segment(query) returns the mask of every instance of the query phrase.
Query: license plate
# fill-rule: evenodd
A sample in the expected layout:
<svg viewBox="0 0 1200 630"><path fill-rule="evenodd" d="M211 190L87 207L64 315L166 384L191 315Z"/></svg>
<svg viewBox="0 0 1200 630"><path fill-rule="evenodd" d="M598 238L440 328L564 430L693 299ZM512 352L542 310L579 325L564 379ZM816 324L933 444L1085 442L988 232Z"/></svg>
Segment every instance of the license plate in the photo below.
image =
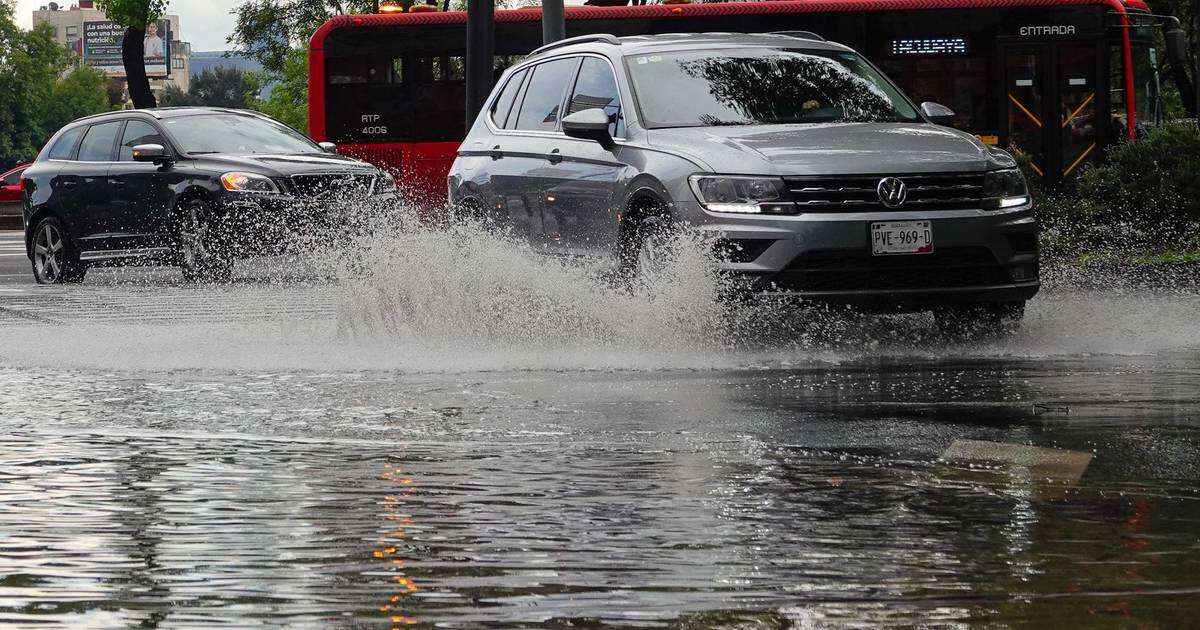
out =
<svg viewBox="0 0 1200 630"><path fill-rule="evenodd" d="M931 221L898 221L894 222L876 222L871 224L871 234L872 250L875 255L918 254L928 254L934 251Z"/></svg>

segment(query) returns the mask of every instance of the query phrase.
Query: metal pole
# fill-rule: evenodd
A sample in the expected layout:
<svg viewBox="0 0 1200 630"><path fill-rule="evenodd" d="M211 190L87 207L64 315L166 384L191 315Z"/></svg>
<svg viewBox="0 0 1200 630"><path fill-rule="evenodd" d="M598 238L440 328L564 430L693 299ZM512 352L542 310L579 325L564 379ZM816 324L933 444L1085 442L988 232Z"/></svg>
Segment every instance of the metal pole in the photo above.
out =
<svg viewBox="0 0 1200 630"><path fill-rule="evenodd" d="M468 0L466 42L466 128L470 129L493 87L494 25L494 7L493 0Z"/></svg>
<svg viewBox="0 0 1200 630"><path fill-rule="evenodd" d="M565 38L564 0L542 0L542 17L543 45L559 41Z"/></svg>
<svg viewBox="0 0 1200 630"><path fill-rule="evenodd" d="M1195 101L1196 107L1197 125L1200 126L1200 0L1193 0L1191 4L1192 22L1192 40L1194 43L1192 50L1194 64L1192 77Z"/></svg>

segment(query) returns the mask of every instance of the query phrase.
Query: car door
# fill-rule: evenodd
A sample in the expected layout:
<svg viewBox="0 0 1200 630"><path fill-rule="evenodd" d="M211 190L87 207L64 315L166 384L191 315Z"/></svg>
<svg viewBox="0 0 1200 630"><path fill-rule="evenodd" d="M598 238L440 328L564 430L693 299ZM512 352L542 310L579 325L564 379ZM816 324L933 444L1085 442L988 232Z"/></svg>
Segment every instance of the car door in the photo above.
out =
<svg viewBox="0 0 1200 630"><path fill-rule="evenodd" d="M116 146L124 121L118 120L90 125L79 144L78 155L74 161L64 163L61 171L62 185L66 190L62 198L62 210L82 251L108 248L107 242L115 227L112 189L107 178L116 153Z"/></svg>
<svg viewBox="0 0 1200 630"><path fill-rule="evenodd" d="M559 134L550 144L543 194L544 214L552 217L558 232L560 245L571 255L607 255L614 251L619 232L619 200L617 196L617 183L624 167L620 159L621 145L605 147L597 141L572 138ZM615 138L622 136L624 131L620 96L613 68L607 59L596 56L585 56L582 61L565 109L566 115L593 108L603 109L610 117L610 134Z"/></svg>
<svg viewBox="0 0 1200 630"><path fill-rule="evenodd" d="M551 175L550 151L560 136L556 130L567 91L580 61L580 57L566 57L543 62L532 67L518 104L513 105L516 111L515 122L510 120L512 130L501 133L502 169L508 179L497 190L502 193L504 206L515 228L527 234L530 242L551 252L564 252L561 242L561 231L555 214L548 211L545 194L548 179Z"/></svg>
<svg viewBox="0 0 1200 630"><path fill-rule="evenodd" d="M108 177L109 184L112 188L113 200L110 244L120 249L130 249L162 246L172 224L171 214L174 201L174 187L183 179L171 163L160 164L133 161L133 147L143 144L156 144L164 146L170 154L174 155L169 143L158 128L150 120L130 119L124 127L118 147L117 161L111 167Z"/></svg>

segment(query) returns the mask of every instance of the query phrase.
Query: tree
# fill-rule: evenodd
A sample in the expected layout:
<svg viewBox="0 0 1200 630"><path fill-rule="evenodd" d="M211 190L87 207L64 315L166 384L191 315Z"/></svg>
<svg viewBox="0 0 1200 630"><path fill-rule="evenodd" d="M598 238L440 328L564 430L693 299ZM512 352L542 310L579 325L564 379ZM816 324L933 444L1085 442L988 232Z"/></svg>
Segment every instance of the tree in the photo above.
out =
<svg viewBox="0 0 1200 630"><path fill-rule="evenodd" d="M75 119L111 109L105 89L106 77L102 72L88 66L80 66L67 74L53 86L44 116L44 130L49 134Z"/></svg>
<svg viewBox="0 0 1200 630"><path fill-rule="evenodd" d="M156 100L150 88L144 61L145 49L144 45L145 31L147 24L160 18L165 12L168 0L96 0L95 6L102 10L109 19L127 28L122 41L122 59L128 85L129 93L135 107L140 109L157 107Z"/></svg>
<svg viewBox="0 0 1200 630"><path fill-rule="evenodd" d="M165 107L172 107L193 106L198 105L192 98L189 92L172 83L166 86L159 101L160 106Z"/></svg>
<svg viewBox="0 0 1200 630"><path fill-rule="evenodd" d="M258 61L271 73L282 74L288 62L294 47L305 46L317 28L336 15L371 12L375 4L373 0L249 0L238 7L235 29L228 41L248 56Z"/></svg>
<svg viewBox="0 0 1200 630"><path fill-rule="evenodd" d="M58 128L46 130L45 113L59 74L70 62L68 50L55 43L50 26L42 24L30 31L21 30L13 20L13 6L6 0L0 0L0 96L0 168L32 159L40 149L48 135Z"/></svg>
<svg viewBox="0 0 1200 630"><path fill-rule="evenodd" d="M288 51L282 72L275 76L277 82L274 86L267 100L258 102L258 108L268 115L298 130L307 131L308 127L308 50L296 48Z"/></svg>

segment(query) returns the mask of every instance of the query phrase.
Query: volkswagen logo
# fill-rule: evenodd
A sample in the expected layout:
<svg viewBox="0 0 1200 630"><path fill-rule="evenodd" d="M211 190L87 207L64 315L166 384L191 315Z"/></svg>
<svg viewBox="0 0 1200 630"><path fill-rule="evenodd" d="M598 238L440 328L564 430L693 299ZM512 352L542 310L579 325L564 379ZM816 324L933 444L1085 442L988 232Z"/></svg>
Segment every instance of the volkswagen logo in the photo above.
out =
<svg viewBox="0 0 1200 630"><path fill-rule="evenodd" d="M881 203L886 207L892 209L898 208L905 203L907 196L907 191L905 183L900 179L893 177L888 177L880 180L877 186L877 193Z"/></svg>

